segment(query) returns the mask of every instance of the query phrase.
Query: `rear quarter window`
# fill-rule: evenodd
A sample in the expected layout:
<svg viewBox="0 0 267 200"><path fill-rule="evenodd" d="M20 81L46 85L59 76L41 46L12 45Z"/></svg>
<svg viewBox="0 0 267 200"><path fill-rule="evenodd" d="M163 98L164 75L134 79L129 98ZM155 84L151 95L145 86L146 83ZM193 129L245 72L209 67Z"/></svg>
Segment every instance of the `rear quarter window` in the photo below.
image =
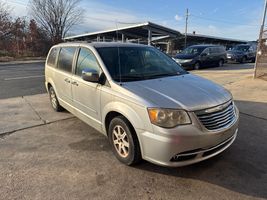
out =
<svg viewBox="0 0 267 200"><path fill-rule="evenodd" d="M52 48L48 56L47 63L49 66L54 67L56 66L56 59L58 54L59 48Z"/></svg>
<svg viewBox="0 0 267 200"><path fill-rule="evenodd" d="M71 74L72 70L72 65L75 52L76 51L76 47L62 47L59 53L58 60L58 68L62 70L63 71L70 72Z"/></svg>

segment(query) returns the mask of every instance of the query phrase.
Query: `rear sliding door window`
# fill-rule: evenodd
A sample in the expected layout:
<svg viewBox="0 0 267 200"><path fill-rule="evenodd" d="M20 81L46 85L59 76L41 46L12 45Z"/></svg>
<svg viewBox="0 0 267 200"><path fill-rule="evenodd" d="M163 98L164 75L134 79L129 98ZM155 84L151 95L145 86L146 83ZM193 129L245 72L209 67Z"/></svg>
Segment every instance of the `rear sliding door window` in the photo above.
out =
<svg viewBox="0 0 267 200"><path fill-rule="evenodd" d="M65 47L61 48L58 59L58 68L62 70L62 71L71 72L72 72L72 67L73 59L76 49L75 47Z"/></svg>
<svg viewBox="0 0 267 200"><path fill-rule="evenodd" d="M56 65L56 58L58 54L59 48L53 48L53 50L52 48L48 57L47 64L52 67L55 67Z"/></svg>

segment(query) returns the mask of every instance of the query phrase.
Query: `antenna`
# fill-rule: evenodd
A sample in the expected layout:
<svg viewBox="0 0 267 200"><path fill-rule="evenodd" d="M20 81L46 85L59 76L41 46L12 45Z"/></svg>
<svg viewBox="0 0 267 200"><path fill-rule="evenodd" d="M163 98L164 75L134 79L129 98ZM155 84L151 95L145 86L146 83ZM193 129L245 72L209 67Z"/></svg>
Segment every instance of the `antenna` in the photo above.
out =
<svg viewBox="0 0 267 200"><path fill-rule="evenodd" d="M118 58L119 72L119 84L122 85L121 80L121 63L120 54L120 50L118 44L118 24L116 19L116 30L117 44L117 48Z"/></svg>

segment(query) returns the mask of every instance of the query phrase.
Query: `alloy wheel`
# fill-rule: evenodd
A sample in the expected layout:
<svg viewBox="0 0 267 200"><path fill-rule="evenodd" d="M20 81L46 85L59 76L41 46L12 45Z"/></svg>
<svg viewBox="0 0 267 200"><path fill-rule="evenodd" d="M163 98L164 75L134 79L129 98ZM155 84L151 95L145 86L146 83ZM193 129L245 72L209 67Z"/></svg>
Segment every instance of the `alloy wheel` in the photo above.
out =
<svg viewBox="0 0 267 200"><path fill-rule="evenodd" d="M113 144L117 152L120 156L124 158L128 156L129 154L129 145L130 145L128 137L126 132L121 125L116 125L113 130L112 133L112 138Z"/></svg>

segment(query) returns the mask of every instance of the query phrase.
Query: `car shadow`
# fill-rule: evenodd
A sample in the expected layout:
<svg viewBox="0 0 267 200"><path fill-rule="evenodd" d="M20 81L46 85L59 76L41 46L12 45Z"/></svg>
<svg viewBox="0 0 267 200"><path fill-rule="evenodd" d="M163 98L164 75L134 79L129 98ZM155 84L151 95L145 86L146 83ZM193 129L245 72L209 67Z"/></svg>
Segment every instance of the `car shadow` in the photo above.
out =
<svg viewBox="0 0 267 200"><path fill-rule="evenodd" d="M213 158L193 165L177 168L170 168L158 166L152 164L144 161L142 164L135 166L136 169L149 171L179 178L186 178L198 180L206 182L220 186L236 192L254 197L267 198L267 142L267 115L265 119L252 116L250 114L240 113L240 122L238 136L236 140L231 147L221 154ZM244 106L250 106L251 108L266 109L267 111L267 104L263 103L240 101L236 103Z"/></svg>

